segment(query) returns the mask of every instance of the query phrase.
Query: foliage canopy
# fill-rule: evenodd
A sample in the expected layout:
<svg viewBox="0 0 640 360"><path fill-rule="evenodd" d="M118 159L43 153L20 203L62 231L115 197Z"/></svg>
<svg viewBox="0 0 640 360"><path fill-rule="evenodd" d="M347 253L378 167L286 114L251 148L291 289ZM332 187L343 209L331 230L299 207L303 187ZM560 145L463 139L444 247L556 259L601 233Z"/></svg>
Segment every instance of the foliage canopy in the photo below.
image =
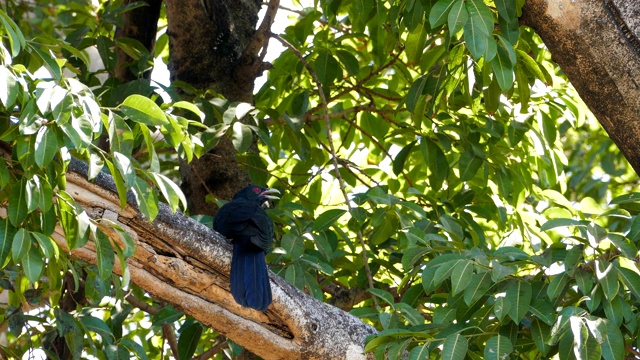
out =
<svg viewBox="0 0 640 360"><path fill-rule="evenodd" d="M276 59L253 104L234 103L180 82L166 88L143 78L121 85L113 78L116 47L136 60L129 66L140 74L149 69L154 58L167 58L167 34L160 35L153 54L130 39L112 39L121 14L142 3L102 2L96 9L90 1L68 0L51 7L35 2L5 3L0 11L0 141L11 146L11 157L0 163L0 198L6 209L0 221L0 285L10 296L0 315L10 328L2 352L16 358L41 348L51 352L50 342L57 336L64 338L74 356L155 358L164 352L162 325L177 329L180 357L205 352L218 334L168 306L151 316L123 299L129 294L144 303L158 305L125 277L112 275L116 255L122 261L134 252L132 240L121 230L123 246L115 246L65 190L65 172L72 156L89 163L89 179L104 171L112 175L124 206L128 189L133 190L141 212L151 220L157 215L160 199L176 210L187 203L179 187L178 162L203 155L225 134L231 137L239 158L254 182L284 189L285 196L271 214L278 225L276 247L267 259L276 273L318 299L344 307L382 332L365 345L378 358L398 358L407 350L411 359L520 358L561 357L622 359L626 350L637 347L640 274L636 262L640 225L636 175L597 124L532 30L517 24L523 1L442 0L358 1L324 0L300 11L298 20L275 38L290 48ZM100 252L97 265L75 261L51 238L56 226L62 227L68 249L85 246L90 238ZM77 289L83 280L87 298L69 310L60 303L68 286ZM88 50L94 49L105 67L95 70ZM351 296L352 304L337 303L338 294ZM249 149L257 136L260 156ZM238 347L230 343L229 356L239 353Z"/></svg>

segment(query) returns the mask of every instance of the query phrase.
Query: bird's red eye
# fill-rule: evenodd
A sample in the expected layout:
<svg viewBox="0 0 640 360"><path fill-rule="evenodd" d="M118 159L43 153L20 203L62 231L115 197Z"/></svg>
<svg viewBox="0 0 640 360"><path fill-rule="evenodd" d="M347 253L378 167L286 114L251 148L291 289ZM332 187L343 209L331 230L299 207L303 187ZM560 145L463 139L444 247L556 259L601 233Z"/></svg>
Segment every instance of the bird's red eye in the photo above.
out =
<svg viewBox="0 0 640 360"><path fill-rule="evenodd" d="M260 192L260 189L258 187L254 187L253 190L256 194Z"/></svg>

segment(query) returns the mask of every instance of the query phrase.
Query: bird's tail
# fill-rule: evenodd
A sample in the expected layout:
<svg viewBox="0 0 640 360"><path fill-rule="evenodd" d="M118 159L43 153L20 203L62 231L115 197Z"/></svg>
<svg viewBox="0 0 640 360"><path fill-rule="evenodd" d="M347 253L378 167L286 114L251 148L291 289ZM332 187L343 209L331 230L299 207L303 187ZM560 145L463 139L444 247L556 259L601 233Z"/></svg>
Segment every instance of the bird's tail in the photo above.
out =
<svg viewBox="0 0 640 360"><path fill-rule="evenodd" d="M234 241L232 263L230 277L231 292L236 302L243 306L252 308L260 311L264 311L272 301L272 297L264 251L251 243L249 238L239 239Z"/></svg>

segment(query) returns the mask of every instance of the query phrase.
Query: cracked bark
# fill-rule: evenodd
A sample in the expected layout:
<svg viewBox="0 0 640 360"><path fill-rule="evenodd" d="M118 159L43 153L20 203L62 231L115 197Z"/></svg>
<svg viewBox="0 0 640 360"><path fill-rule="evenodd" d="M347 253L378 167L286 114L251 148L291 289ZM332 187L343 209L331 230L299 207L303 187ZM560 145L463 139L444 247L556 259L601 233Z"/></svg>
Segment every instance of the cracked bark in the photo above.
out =
<svg viewBox="0 0 640 360"><path fill-rule="evenodd" d="M640 42L637 38L640 33L640 2L620 0L527 0L523 8L521 23L532 27L540 36L552 54L553 60L558 63L584 101L633 167L636 173L640 173L640 153L637 149L640 130Z"/></svg>
<svg viewBox="0 0 640 360"><path fill-rule="evenodd" d="M201 90L210 89L221 94L230 101L253 102L253 92L254 80L259 74L261 60L257 53L263 46L256 46L257 36L270 29L256 32L257 15L263 2L255 0L187 0L165 2L167 11L169 44L170 50L169 68L171 75L171 81L183 81ZM215 214L217 206L206 201L205 195L211 194L220 199L231 199L238 190L250 183L248 174L237 161L235 148L226 136L212 151L200 158L181 166L182 183L181 188L187 197L191 214Z"/></svg>
<svg viewBox="0 0 640 360"><path fill-rule="evenodd" d="M127 260L131 281L158 299L169 303L264 359L364 359L363 351L365 337L377 331L352 315L308 296L271 272L270 277L274 301L265 313L237 305L230 293L228 276L231 258L231 246L224 237L181 213L171 214L168 207L161 204L159 216L152 222L148 222L136 209L134 197L129 193L127 206L121 210L114 185L109 175L102 173L92 182L86 181L87 164L72 159L67 176L67 191L83 208L91 218L99 223L104 219L116 223L132 236L136 244L135 254ZM95 264L97 260L94 243L90 241L86 246L69 251L72 257ZM66 242L62 228L58 225L52 237L65 250ZM120 243L119 236L107 226L100 227L114 243ZM114 272L120 275L121 267L116 256ZM0 208L0 216L6 217L6 208ZM3 150L5 157L11 155Z"/></svg>

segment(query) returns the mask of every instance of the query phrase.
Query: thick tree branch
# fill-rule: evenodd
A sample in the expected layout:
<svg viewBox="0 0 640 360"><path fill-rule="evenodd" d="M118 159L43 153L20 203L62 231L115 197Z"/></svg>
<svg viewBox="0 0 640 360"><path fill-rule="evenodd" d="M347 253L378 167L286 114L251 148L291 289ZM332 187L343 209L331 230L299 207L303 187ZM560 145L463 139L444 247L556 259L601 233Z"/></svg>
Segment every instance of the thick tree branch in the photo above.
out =
<svg viewBox="0 0 640 360"><path fill-rule="evenodd" d="M93 183L85 180L86 165L73 159L67 177L67 191L97 224L116 223L132 236L136 244L135 254L128 261L131 281L158 299L169 303L264 359L298 358L311 359L353 359L364 358L362 352L365 338L376 331L348 313L318 301L295 288L279 277L270 272L273 296L273 303L266 312L260 312L239 306L230 295L228 274L230 267L231 247L227 240L207 227L179 213L171 214L169 208L161 204L159 216L150 224L134 207L134 199L130 196L126 207L122 210L111 179L107 174L100 174ZM71 250L71 256L90 263L98 263L94 244L90 241L85 247ZM63 229L58 226L52 236L64 250L66 246ZM115 244L120 242L118 235L107 226L100 226ZM120 275L121 267L116 257L114 272ZM6 217L6 209L1 208L0 216Z"/></svg>
<svg viewBox="0 0 640 360"><path fill-rule="evenodd" d="M636 171L640 174L640 152L637 145L640 134L640 123L637 118L640 111L640 51L638 37L640 30L640 24L637 20L640 14L640 3L636 1L614 0L527 0L524 6L521 22L533 28L541 37L553 55L553 59L558 63L582 98Z"/></svg>

